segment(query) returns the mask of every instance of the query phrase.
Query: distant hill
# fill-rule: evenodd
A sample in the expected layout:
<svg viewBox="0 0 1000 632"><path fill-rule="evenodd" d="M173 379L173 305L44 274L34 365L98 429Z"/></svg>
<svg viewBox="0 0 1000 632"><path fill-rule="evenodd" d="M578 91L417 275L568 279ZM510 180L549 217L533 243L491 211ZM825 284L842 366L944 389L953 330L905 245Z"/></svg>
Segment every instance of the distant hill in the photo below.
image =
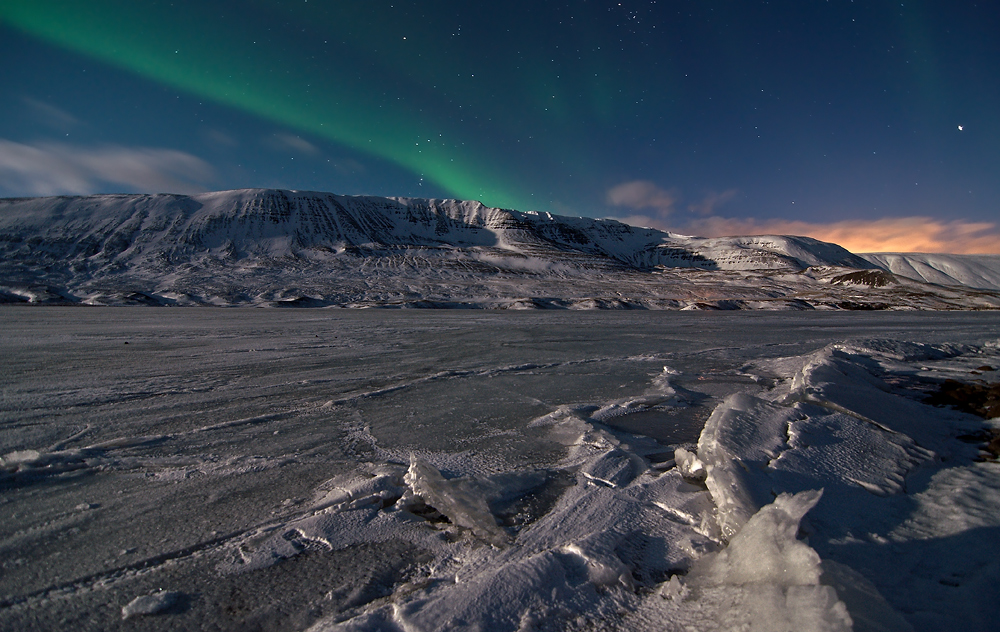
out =
<svg viewBox="0 0 1000 632"><path fill-rule="evenodd" d="M967 272L944 277L912 276L923 260L906 255L910 268L901 267L894 255L857 256L834 244L793 236L700 238L635 227L612 220L569 217L494 208L469 201L334 195L330 193L252 189L192 195L112 195L0 199L0 302L187 305L254 305L524 308L641 308L664 309L741 308L759 309L864 308L978 309L1000 307L996 258L959 258ZM939 271L949 256L929 255Z"/></svg>
<svg viewBox="0 0 1000 632"><path fill-rule="evenodd" d="M993 290L1000 290L1000 255L921 254L917 253L873 253L860 256L873 264L896 275L929 283Z"/></svg>

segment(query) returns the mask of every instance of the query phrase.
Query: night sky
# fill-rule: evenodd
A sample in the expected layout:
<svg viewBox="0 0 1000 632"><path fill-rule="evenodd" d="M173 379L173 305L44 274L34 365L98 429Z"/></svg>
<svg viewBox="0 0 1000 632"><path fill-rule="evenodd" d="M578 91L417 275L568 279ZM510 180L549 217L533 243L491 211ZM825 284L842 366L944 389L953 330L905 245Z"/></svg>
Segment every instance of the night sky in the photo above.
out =
<svg viewBox="0 0 1000 632"><path fill-rule="evenodd" d="M1000 7L994 2L802 0L772 1L550 1L250 0L0 0L0 196L109 192L189 192L250 187L275 187L359 194L477 199L492 206L619 219L687 234L711 235L771 232L812 235L860 251L1000 252Z"/></svg>

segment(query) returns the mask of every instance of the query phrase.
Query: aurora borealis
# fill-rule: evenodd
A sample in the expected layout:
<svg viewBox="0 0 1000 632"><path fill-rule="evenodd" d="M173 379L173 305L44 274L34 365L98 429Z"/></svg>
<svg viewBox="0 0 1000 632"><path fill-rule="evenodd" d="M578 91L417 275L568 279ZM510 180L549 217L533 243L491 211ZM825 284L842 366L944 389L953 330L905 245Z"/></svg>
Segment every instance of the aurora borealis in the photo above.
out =
<svg viewBox="0 0 1000 632"><path fill-rule="evenodd" d="M0 0L0 82L7 96L0 105L0 195L214 189L265 186L366 194L479 199L490 205L574 215L627 217L634 222L701 234L786 228L816 235L836 225L841 236L860 231L898 249L1000 252L1000 121L1000 8L977 3L808 1L750 2L423 2L246 1ZM107 167L117 152L143 164L130 175Z"/></svg>

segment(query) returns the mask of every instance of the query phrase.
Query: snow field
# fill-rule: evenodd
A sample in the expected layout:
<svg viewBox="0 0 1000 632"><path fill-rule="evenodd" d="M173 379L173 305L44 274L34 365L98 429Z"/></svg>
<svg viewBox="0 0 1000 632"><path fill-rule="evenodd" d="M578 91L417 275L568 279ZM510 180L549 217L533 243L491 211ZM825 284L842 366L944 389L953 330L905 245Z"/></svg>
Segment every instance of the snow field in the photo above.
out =
<svg viewBox="0 0 1000 632"><path fill-rule="evenodd" d="M969 379L976 366L1000 366L1000 323L988 315L717 318L713 315L523 315L353 314L335 319L234 309L187 315L94 311L64 322L33 309L29 321L10 320L0 343L11 362L3 378L2 549L0 628L49 629L62 619L80 629L301 629L324 630L988 630L997 596L1000 475L996 463L975 460L979 449L957 438L991 422L921 403L922 393L946 377ZM66 369L95 361L93 381ZM160 361L135 363L129 354L152 349ZM122 350L123 327L132 343Z"/></svg>

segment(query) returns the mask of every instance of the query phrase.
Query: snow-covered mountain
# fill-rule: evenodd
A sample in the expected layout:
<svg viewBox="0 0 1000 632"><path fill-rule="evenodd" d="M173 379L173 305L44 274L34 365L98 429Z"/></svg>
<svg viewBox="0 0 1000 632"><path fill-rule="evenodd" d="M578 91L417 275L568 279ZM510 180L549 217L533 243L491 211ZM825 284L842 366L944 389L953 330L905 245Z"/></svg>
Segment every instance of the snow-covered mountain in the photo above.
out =
<svg viewBox="0 0 1000 632"><path fill-rule="evenodd" d="M874 253L860 255L865 259L876 266L899 276L935 284L962 286L983 289L1000 290L1000 255L967 255L945 254L895 253Z"/></svg>
<svg viewBox="0 0 1000 632"><path fill-rule="evenodd" d="M320 193L272 190L238 190L192 196L156 195L117 195L3 200L0 204L0 229L9 236L30 235L46 242L45 252L63 259L83 257L104 262L132 263L158 257L191 257L206 251L236 260L248 257L318 259L328 253L381 251L404 248L452 248L494 250L499 253L570 259L581 266L650 268L658 265L707 269L800 269L813 265L871 266L838 246L800 237L770 237L703 239L680 237L654 230L636 228L616 221L566 217L490 208L476 202L396 198L352 197Z"/></svg>
<svg viewBox="0 0 1000 632"><path fill-rule="evenodd" d="M859 257L836 245L804 237L778 236L699 238L634 227L613 220L567 217L486 207L479 202L337 195L328 193L251 189L192 195L112 195L0 199L0 299L8 301L91 303L343 305L374 306L736 308L878 307L987 308L1000 306L998 293L933 286L939 279L903 279L883 260Z"/></svg>

